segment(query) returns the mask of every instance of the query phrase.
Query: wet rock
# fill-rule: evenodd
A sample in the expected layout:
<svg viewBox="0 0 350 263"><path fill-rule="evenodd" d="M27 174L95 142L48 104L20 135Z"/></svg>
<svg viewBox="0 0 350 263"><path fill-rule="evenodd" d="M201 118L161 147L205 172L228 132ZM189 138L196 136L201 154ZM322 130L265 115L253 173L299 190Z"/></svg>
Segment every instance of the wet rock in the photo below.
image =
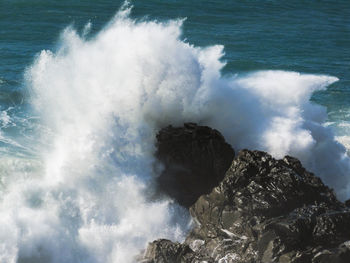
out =
<svg viewBox="0 0 350 263"><path fill-rule="evenodd" d="M345 205L348 207L350 207L350 199L345 201Z"/></svg>
<svg viewBox="0 0 350 263"><path fill-rule="evenodd" d="M347 241L332 249L325 249L319 252L315 255L314 255L312 259L312 263L348 263L350 260L350 241Z"/></svg>
<svg viewBox="0 0 350 263"><path fill-rule="evenodd" d="M191 250L189 246L185 244L175 243L165 239L159 239L149 244L145 253L143 262L146 263L183 263L192 262L195 258L195 253Z"/></svg>
<svg viewBox="0 0 350 263"><path fill-rule="evenodd" d="M231 146L225 142L224 138L218 131L205 126L200 126L193 123L185 123L183 127L175 127L169 126L160 130L157 136L157 149L156 156L164 165L164 170L158 179L159 188L171 197L178 201L178 203L186 207L190 206L203 194L209 193L222 180L234 157L234 152Z"/></svg>
<svg viewBox="0 0 350 263"><path fill-rule="evenodd" d="M275 159L265 152L242 150L233 161L224 178L210 193L202 195L189 209L196 226L191 230L183 244L160 240L157 244L157 251L153 242L148 249L157 253L148 253L148 258L155 262L174 262L169 261L189 263L204 262L235 263L271 263L275 262L286 263L341 263L350 262L350 210L348 206L338 200L331 189L324 185L318 177L304 169L299 161L293 157L287 156L280 160Z"/></svg>
<svg viewBox="0 0 350 263"><path fill-rule="evenodd" d="M206 255L212 255L215 260L222 258L230 252L236 253L238 259L232 262L311 262L312 258L323 249L331 249L350 239L350 211L340 202L336 198L332 190L325 186L319 178L305 170L297 159L288 156L278 161L265 152L242 150L233 162L224 179L210 194L201 196L198 200L190 209L192 215L199 224L189 235L185 243L190 243L196 239L202 239L207 244L215 242L215 250L205 245L199 253Z"/></svg>

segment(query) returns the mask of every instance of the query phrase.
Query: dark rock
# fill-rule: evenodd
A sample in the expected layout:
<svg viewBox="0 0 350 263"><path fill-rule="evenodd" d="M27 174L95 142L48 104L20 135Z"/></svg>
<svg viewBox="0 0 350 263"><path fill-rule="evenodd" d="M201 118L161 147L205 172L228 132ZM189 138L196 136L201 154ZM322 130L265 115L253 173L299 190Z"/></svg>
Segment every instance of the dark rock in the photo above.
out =
<svg viewBox="0 0 350 263"><path fill-rule="evenodd" d="M160 239L150 243L145 253L143 262L148 263L173 263L192 262L195 256L193 251L189 247L188 245L177 243L175 243L165 239Z"/></svg>
<svg viewBox="0 0 350 263"><path fill-rule="evenodd" d="M332 190L325 186L320 179L304 169L297 159L288 156L278 161L265 152L243 150L238 155L227 172L221 183L208 194L202 195L189 210L197 226L189 233L184 244L174 243L167 241L157 241L157 250L153 248L154 244L149 247L150 251L157 251L147 254L153 262L177 262L194 263L198 262L241 263L270 263L274 262L289 263L341 263L350 262L350 209L337 200Z"/></svg>
<svg viewBox="0 0 350 263"><path fill-rule="evenodd" d="M186 207L191 205L203 194L209 193L222 180L234 157L234 152L231 146L225 142L224 138L218 131L205 126L199 126L193 123L185 123L183 127L175 127L169 126L160 130L157 136L157 149L156 156L164 165L165 169L161 174L157 181L160 189L171 197L178 201L178 203Z"/></svg>
<svg viewBox="0 0 350 263"><path fill-rule="evenodd" d="M149 263L167 262L196 263L202 262L213 263L271 263L275 262L286 263L341 263L350 262L350 200L343 203L338 201L332 190L323 184L321 180L303 168L297 159L287 156L280 160L275 159L265 152L242 150L231 163L234 152L218 132L209 128L190 123L180 128L168 127L161 130L157 136L157 156L163 163L165 168L158 181L160 187L184 206L188 206L196 226L191 230L183 244L172 242L164 239L155 241L148 246L143 261ZM221 175L227 170L225 176Z"/></svg>
<svg viewBox="0 0 350 263"><path fill-rule="evenodd" d="M316 254L312 259L312 263L348 263L350 260L350 241L348 241L341 244L337 247L330 249L324 249Z"/></svg>
<svg viewBox="0 0 350 263"><path fill-rule="evenodd" d="M325 249L333 249L343 242L350 240L350 211L340 202L336 198L332 190L325 186L319 178L305 170L297 159L287 156L281 160L276 160L265 152L242 150L233 162L224 179L210 194L201 196L197 202L190 208L191 214L199 224L186 239L187 244L199 239L207 244L215 242L215 251L205 245L199 253L205 255L211 254L214 260L225 257L230 251L236 253L238 259L233 262L311 262L317 253ZM229 250L227 244L231 242Z"/></svg>
<svg viewBox="0 0 350 263"><path fill-rule="evenodd" d="M350 207L350 199L345 201L345 205L348 207Z"/></svg>
<svg viewBox="0 0 350 263"><path fill-rule="evenodd" d="M144 254L143 259L139 263L192 263L199 262L214 263L211 257L204 257L196 254L196 252L190 248L188 244L181 244L177 242L173 242L169 240L163 239L159 239L149 244L145 253Z"/></svg>

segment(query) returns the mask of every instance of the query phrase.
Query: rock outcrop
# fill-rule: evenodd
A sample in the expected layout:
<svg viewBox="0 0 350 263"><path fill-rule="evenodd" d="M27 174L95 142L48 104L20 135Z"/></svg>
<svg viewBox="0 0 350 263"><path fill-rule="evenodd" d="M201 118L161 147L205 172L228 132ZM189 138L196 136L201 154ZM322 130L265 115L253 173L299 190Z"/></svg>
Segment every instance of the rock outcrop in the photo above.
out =
<svg viewBox="0 0 350 263"><path fill-rule="evenodd" d="M200 240L205 243L196 250L199 255L211 256L214 262L220 259L231 258L228 262L339 262L350 250L344 249L348 243L343 243L350 240L350 211L340 202L336 198L332 191L323 184L321 180L305 170L297 159L287 156L281 160L276 160L265 152L243 150L233 162L224 179L209 195L201 196L197 202L191 207L190 211L193 217L198 222L198 226L191 232L186 241L189 245ZM330 261L336 250L339 255L337 261Z"/></svg>
<svg viewBox="0 0 350 263"><path fill-rule="evenodd" d="M274 262L287 263L350 263L350 209L343 203L337 200L332 190L325 186L320 179L304 169L299 161L293 157L287 156L280 160L275 159L265 152L242 150L234 160L220 184L212 189L210 193L202 195L189 209L196 225L183 244L172 242L168 240L157 240L150 244L145 253L144 262L151 263L165 262L170 263L198 263L202 262L237 263L270 263Z"/></svg>
<svg viewBox="0 0 350 263"><path fill-rule="evenodd" d="M203 194L209 193L222 180L234 157L234 151L230 145L226 143L223 137L218 131L205 126L199 126L193 123L185 123L183 127L175 127L169 126L161 130L157 135L157 149L156 156L164 165L164 169L157 181L161 190L174 199L180 204L186 207L191 205Z"/></svg>

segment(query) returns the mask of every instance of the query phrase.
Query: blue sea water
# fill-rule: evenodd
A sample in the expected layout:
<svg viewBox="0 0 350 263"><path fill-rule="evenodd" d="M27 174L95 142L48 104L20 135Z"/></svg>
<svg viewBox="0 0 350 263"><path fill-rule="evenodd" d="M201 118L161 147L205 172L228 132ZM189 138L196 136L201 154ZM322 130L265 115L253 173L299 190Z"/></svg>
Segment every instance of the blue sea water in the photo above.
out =
<svg viewBox="0 0 350 263"><path fill-rule="evenodd" d="M350 131L346 126L338 127L341 123L349 121L350 89L350 4L348 0L332 1L328 0L314 1L257 1L253 0L241 1L162 1L153 0L149 1L133 1L134 9L131 17L141 19L148 18L162 21L179 18L186 18L183 28L183 38L197 46L207 46L217 44L225 45L224 59L227 63L224 69L224 74L232 74L268 69L288 70L307 73L326 74L338 77L339 81L330 86L326 91L316 93L312 98L314 102L327 107L330 122L337 128L338 135L347 136ZM8 114L20 114L26 111L26 103L27 91L23 84L23 73L42 49L54 49L59 35L64 28L71 25L81 31L89 20L93 25L91 34L98 32L121 6L122 1L104 0L93 1L83 0L42 1L38 0L0 0L0 95L1 109L5 110L11 107ZM3 127L3 131L8 134L19 132L10 127Z"/></svg>
<svg viewBox="0 0 350 263"><path fill-rule="evenodd" d="M5 244L0 250L0 262L133 262L129 255L141 248L145 242L161 236L181 240L184 219L173 218L178 208L167 203L151 204L143 197L145 179L139 180L139 175L151 168L147 143L152 142L154 130L143 127L165 124L167 120L175 124L185 120L199 120L206 124L212 124L239 147L255 146L272 152L277 157L286 153L296 154L308 168L324 172L322 179L343 191L342 197L350 197L344 176L350 169L350 161L343 156L344 148L333 140L333 132L339 142L350 148L350 4L348 0L239 1L207 0L201 1L185 0L135 0L130 3L133 7L129 16L114 18L124 1L112 0L0 0L0 242ZM191 107L178 108L178 100L183 102L202 88L183 87L200 83L221 88L217 95L213 89L206 90ZM227 90L231 83L243 86L232 93ZM343 179L333 179L327 175L334 171L339 172ZM242 127L230 132L227 120ZM218 113L218 120L206 121L213 112ZM126 88L116 92L113 85L124 87L126 81ZM142 100L152 93L156 99ZM243 138L241 144L229 136ZM174 228L173 219L183 223ZM179 28L182 32L178 41L176 33ZM157 85L168 89L152 90ZM307 90L315 90L310 99ZM224 55L220 58L221 47L214 45L222 45ZM129 216L138 212L140 219ZM221 70L218 57L225 65ZM290 72L309 74L304 77ZM305 148L313 152L309 155L304 152ZM145 59L148 51L153 57ZM258 138L264 129L267 134ZM174 23L182 19L182 25ZM328 88L320 90L316 85ZM328 161L334 155L335 161Z"/></svg>

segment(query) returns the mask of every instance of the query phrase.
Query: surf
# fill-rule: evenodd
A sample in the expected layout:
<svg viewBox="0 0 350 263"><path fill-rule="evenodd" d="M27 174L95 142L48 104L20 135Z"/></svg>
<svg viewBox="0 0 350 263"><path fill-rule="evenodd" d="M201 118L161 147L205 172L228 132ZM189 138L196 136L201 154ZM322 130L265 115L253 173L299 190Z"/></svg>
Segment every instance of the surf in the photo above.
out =
<svg viewBox="0 0 350 263"><path fill-rule="evenodd" d="M132 262L149 241L160 238L182 241L190 223L190 218L178 205L168 198L157 200L151 197L153 192L152 183L159 171L155 167L155 136L158 130L170 124L181 125L185 122L194 122L212 127L220 131L235 149L249 148L267 151L277 158L289 155L299 158L305 167L320 176L329 185L335 189L341 199L349 198L349 160L344 146L336 141L332 129L323 125L327 118L326 109L309 101L312 93L323 89L337 81L337 77L282 71L263 71L232 75L222 75L224 47L220 45L205 47L196 47L182 38L183 19L164 21L155 21L147 19L135 20L130 18L131 6L125 5L107 25L93 37L88 34L90 23L81 34L72 27L66 28L62 33L55 50L42 50L25 74L26 83L33 111L40 117L40 123L44 128L38 134L40 145L37 153L40 164L28 172L18 172L19 176L10 176L2 192L0 211L0 262Z"/></svg>

